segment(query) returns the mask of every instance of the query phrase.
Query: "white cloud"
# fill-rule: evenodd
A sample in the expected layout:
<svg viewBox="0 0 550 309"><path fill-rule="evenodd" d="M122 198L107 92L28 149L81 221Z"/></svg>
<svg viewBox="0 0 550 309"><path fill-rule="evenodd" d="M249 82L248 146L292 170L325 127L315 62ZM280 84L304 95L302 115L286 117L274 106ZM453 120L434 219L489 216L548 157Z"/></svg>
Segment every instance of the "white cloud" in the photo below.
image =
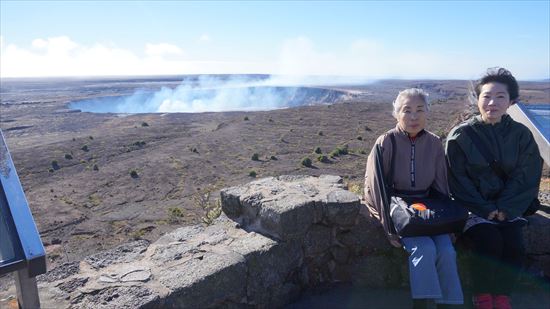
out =
<svg viewBox="0 0 550 309"><path fill-rule="evenodd" d="M204 34L200 36L199 41L202 42L209 42L211 40L209 35L205 34Z"/></svg>
<svg viewBox="0 0 550 309"><path fill-rule="evenodd" d="M299 37L297 38L288 40L284 42L280 57L279 74L286 75L324 75L338 68L332 68L337 56L329 52L322 52L316 51L313 43L310 39L303 37Z"/></svg>
<svg viewBox="0 0 550 309"><path fill-rule="evenodd" d="M33 48L42 49L46 48L48 43L47 42L46 40L42 39L36 39L34 40L33 40L31 45L32 45Z"/></svg>
<svg viewBox="0 0 550 309"><path fill-rule="evenodd" d="M41 38L33 40L30 47L26 48L10 44L2 38L0 57L0 77L90 76L125 75L163 75L231 73L248 73L265 72L271 70L264 64L245 61L200 61L185 59L185 53L178 47L169 43L149 44L144 45L144 57L130 50L99 43L91 46L82 45L64 36L45 39ZM168 58L177 55L178 59Z"/></svg>
<svg viewBox="0 0 550 309"><path fill-rule="evenodd" d="M448 72L458 73L459 68L454 68L455 61L450 62L435 53L422 51L410 52L405 49L397 51L387 49L382 43L376 41L361 39L352 42L338 52L328 51L319 51L310 39L303 37L299 37L284 42L279 62L280 74L287 75L337 75L362 76L375 78L392 77L418 77L439 76L448 73L440 70L453 64L453 70Z"/></svg>
<svg viewBox="0 0 550 309"><path fill-rule="evenodd" d="M487 67L502 66L508 68L520 79L549 78L547 69L550 65L547 58L533 57L521 59L510 59L506 53L489 53L480 56L470 52L445 52L421 49L405 46L398 49L388 47L383 42L366 39L358 39L341 46L336 46L323 50L316 46L315 42L306 37L299 37L286 40L282 43L279 55L271 59L264 57L262 61L248 61L252 56L242 53L241 60L223 61L223 57L204 60L191 60L180 47L169 43L145 44L142 53L118 47L113 44L98 43L88 46L76 42L65 36L49 38L37 38L27 47L16 46L0 35L0 77L76 76L113 75L156 75L258 73L286 75L299 81L303 75L367 77L367 79L390 78L478 78ZM208 38L207 33L202 36Z"/></svg>
<svg viewBox="0 0 550 309"><path fill-rule="evenodd" d="M45 39L37 39L33 40L31 44L33 48L38 49L45 50L47 53L55 55L63 55L68 53L77 48L79 46L69 38L65 36L59 36L61 37L56 37Z"/></svg>
<svg viewBox="0 0 550 309"><path fill-rule="evenodd" d="M139 59L131 52L121 49L109 47L99 44L89 47L80 45L65 37L55 37L57 38L39 39L33 40L32 45L33 50L21 48L13 44L8 44L2 51L0 55L0 76L5 77L63 76L102 75L109 75L115 73L119 69L126 74L139 73L133 68L139 63Z"/></svg>
<svg viewBox="0 0 550 309"><path fill-rule="evenodd" d="M468 79L477 78L489 67L500 66L508 68L521 79L543 78L549 74L543 70L549 66L549 59L534 58L529 60L523 59L512 59L505 53L490 53L484 56L479 56L472 52L446 52L420 49L413 47L404 46L399 49L392 49L377 41L362 39L355 40L346 46L336 46L328 51L320 50L315 45L313 41L306 37L299 37L287 40L283 43L278 64L278 74L289 75L320 75L361 76L374 79L383 78L461 78Z"/></svg>
<svg viewBox="0 0 550 309"><path fill-rule="evenodd" d="M145 49L145 54L149 56L154 56L175 55L181 55L183 52L180 48L174 45L166 43L153 44L147 43Z"/></svg>

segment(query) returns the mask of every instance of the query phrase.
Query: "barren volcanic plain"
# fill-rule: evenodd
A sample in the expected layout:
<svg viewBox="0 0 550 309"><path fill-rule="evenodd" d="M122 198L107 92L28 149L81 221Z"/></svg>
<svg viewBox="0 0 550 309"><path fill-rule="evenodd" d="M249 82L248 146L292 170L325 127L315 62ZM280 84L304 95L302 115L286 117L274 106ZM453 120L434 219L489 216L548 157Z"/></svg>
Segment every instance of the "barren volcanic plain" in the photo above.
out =
<svg viewBox="0 0 550 309"><path fill-rule="evenodd" d="M215 205L220 189L252 181L254 171L257 178L287 174L303 174L312 175L331 174L343 176L351 187L361 185L367 156L376 137L396 125L391 113L391 103L400 89L420 86L429 92L432 104L428 125L429 131L444 136L460 117L472 109L467 100L469 81L409 80L385 80L358 86L316 86L311 88L334 91L326 95L309 98L306 105L277 110L246 112L163 113L131 114L93 113L68 109L69 102L99 97L130 95L138 89L159 90L161 86L174 88L182 82L177 78L136 78L132 79L32 79L1 80L0 124L47 252L50 266L74 260L133 239L153 240L179 226L202 223L205 216L204 205ZM523 102L550 104L550 90L548 82L521 82L521 98ZM330 158L329 152L348 144L348 153ZM318 147L329 159L322 163L314 151ZM312 167L306 167L300 163L306 156L312 160ZM206 201L205 196L209 191L210 199ZM547 178L544 187L548 191ZM549 176L545 166L545 177Z"/></svg>

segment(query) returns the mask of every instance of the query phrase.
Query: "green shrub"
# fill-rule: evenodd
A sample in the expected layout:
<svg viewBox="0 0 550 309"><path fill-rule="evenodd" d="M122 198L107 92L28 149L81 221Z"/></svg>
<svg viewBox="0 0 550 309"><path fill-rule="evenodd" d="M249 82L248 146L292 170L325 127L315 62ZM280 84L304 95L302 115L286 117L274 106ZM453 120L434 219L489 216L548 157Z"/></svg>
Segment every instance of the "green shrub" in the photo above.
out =
<svg viewBox="0 0 550 309"><path fill-rule="evenodd" d="M101 199L98 195L94 194L92 194L88 196L88 200L92 205L93 206L97 206L101 204Z"/></svg>
<svg viewBox="0 0 550 309"><path fill-rule="evenodd" d="M64 157L65 157L65 159L69 160L73 159L72 155L67 153L66 153Z"/></svg>
<svg viewBox="0 0 550 309"><path fill-rule="evenodd" d="M177 222L179 219L180 218L184 217L184 213L182 209L178 207L170 207L168 208L169 218L170 216L169 220L173 222Z"/></svg>
<svg viewBox="0 0 550 309"><path fill-rule="evenodd" d="M130 172L130 176L133 178L138 178L139 176L136 170L131 170Z"/></svg>
<svg viewBox="0 0 550 309"><path fill-rule="evenodd" d="M137 141L132 144L139 147L143 147L146 143L147 142L141 141Z"/></svg>
<svg viewBox="0 0 550 309"><path fill-rule="evenodd" d="M369 127L365 125L364 129L366 130L364 131L372 131Z"/></svg>
<svg viewBox="0 0 550 309"><path fill-rule="evenodd" d="M312 165L312 161L309 157L305 157L301 160L301 164L306 167L311 167Z"/></svg>
<svg viewBox="0 0 550 309"><path fill-rule="evenodd" d="M142 237L146 234L147 230L148 229L143 228L141 229L140 229L131 233L130 234L130 238L133 240L138 240L142 239Z"/></svg>
<svg viewBox="0 0 550 309"><path fill-rule="evenodd" d="M328 163L329 161L327 156L325 155L319 155L317 158L318 161L324 163Z"/></svg>
<svg viewBox="0 0 550 309"><path fill-rule="evenodd" d="M97 164L94 164L92 169L95 171L98 171L99 169Z"/></svg>
<svg viewBox="0 0 550 309"><path fill-rule="evenodd" d="M314 153L319 154L323 153L322 152L321 148L319 147L317 147L314 149Z"/></svg>
<svg viewBox="0 0 550 309"><path fill-rule="evenodd" d="M248 121L249 119L248 115L247 117L246 115L244 118L244 121Z"/></svg>
<svg viewBox="0 0 550 309"><path fill-rule="evenodd" d="M251 160L256 161L260 160L259 159L259 155L258 153L254 153L251 158Z"/></svg>
<svg viewBox="0 0 550 309"><path fill-rule="evenodd" d="M61 169L60 168L60 167L57 160L52 160L51 163L52 168L55 170Z"/></svg>
<svg viewBox="0 0 550 309"><path fill-rule="evenodd" d="M203 208L205 212L205 216L202 217L202 221L207 225L211 225L215 219L219 217L220 216L222 212L221 201L220 199L217 199L215 203L212 206L209 202L206 207L203 207Z"/></svg>
<svg viewBox="0 0 550 309"><path fill-rule="evenodd" d="M331 157L337 157L341 155L346 155L350 152L349 151L347 143L346 145L336 147L330 154Z"/></svg>
<svg viewBox="0 0 550 309"><path fill-rule="evenodd" d="M193 208L200 208L204 210L206 214L202 218L203 223L208 225L212 224L214 220L220 216L222 211L221 202L220 198L213 202L210 201L211 193L211 189L207 189L205 193L198 192L192 196L192 200L195 207Z"/></svg>
<svg viewBox="0 0 550 309"><path fill-rule="evenodd" d="M276 156L272 155L270 158L270 160L278 160Z"/></svg>
<svg viewBox="0 0 550 309"><path fill-rule="evenodd" d="M318 134L319 136L323 136L323 134L324 136L323 131L319 131Z"/></svg>
<svg viewBox="0 0 550 309"><path fill-rule="evenodd" d="M437 136L438 135L441 138L439 139L443 139L442 140L446 138L447 134L445 131L446 130L439 130L435 132Z"/></svg>
<svg viewBox="0 0 550 309"><path fill-rule="evenodd" d="M257 173L253 170L249 172L249 176L255 178L257 175Z"/></svg>
<svg viewBox="0 0 550 309"><path fill-rule="evenodd" d="M363 140L362 136L357 136L357 138L355 139L362 141Z"/></svg>
<svg viewBox="0 0 550 309"><path fill-rule="evenodd" d="M143 127L147 127L150 125L146 122L142 122L141 126Z"/></svg>
<svg viewBox="0 0 550 309"><path fill-rule="evenodd" d="M85 151L86 152L90 151L89 150L89 148L87 144L86 144L82 146L81 150Z"/></svg>
<svg viewBox="0 0 550 309"><path fill-rule="evenodd" d="M53 174L54 170L53 168L49 168L49 170L48 170L51 174L52 172Z"/></svg>
<svg viewBox="0 0 550 309"><path fill-rule="evenodd" d="M89 139L92 140L94 139L93 136L89 136Z"/></svg>
<svg viewBox="0 0 550 309"><path fill-rule="evenodd" d="M344 145L337 148L339 151L341 155L347 155L349 153L348 148L349 148L347 144Z"/></svg>
<svg viewBox="0 0 550 309"><path fill-rule="evenodd" d="M364 186L363 182L359 181L351 181L345 184L348 190L356 194L361 196L364 192Z"/></svg>

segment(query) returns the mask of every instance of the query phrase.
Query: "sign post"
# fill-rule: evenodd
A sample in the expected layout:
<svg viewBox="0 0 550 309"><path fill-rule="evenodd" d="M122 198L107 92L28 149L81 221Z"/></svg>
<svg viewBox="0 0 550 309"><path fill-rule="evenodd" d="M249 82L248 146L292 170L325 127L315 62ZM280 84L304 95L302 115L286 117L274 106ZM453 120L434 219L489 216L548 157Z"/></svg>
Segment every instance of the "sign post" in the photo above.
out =
<svg viewBox="0 0 550 309"><path fill-rule="evenodd" d="M0 129L0 275L11 272L15 272L17 295L20 308L39 308L40 304L36 276L46 272L46 258L45 251L26 199L3 135Z"/></svg>
<svg viewBox="0 0 550 309"><path fill-rule="evenodd" d="M548 166L550 163L550 104L529 104L517 103L508 108L508 113L512 118L528 127L532 133L537 144L538 145L541 156Z"/></svg>

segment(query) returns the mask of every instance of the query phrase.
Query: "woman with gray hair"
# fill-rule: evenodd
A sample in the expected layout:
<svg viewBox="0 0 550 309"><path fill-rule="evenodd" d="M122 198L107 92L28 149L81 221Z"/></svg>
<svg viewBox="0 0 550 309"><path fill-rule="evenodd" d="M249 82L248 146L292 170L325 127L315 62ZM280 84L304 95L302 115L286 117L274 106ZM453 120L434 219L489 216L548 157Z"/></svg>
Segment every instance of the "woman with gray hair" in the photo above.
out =
<svg viewBox="0 0 550 309"><path fill-rule="evenodd" d="M400 92L393 104L393 115L397 121L396 127L390 130L378 138L368 158L365 177L365 198L370 214L381 222L391 244L397 247L403 247L409 254L409 267L411 292L413 300L413 308L428 308L430 301L435 301L438 308L449 308L463 304L463 295L456 265L456 254L449 234L432 236L408 237L400 238L384 218L384 208L378 184L379 180L375 168L374 156L376 144L382 147L382 166L385 179L392 179L391 186L396 195L428 196L431 191L448 196L447 170L442 143L438 136L425 130L429 108L428 94L421 89L411 88ZM395 154L393 175L388 175L393 153ZM391 141L392 135L395 140L395 151Z"/></svg>

